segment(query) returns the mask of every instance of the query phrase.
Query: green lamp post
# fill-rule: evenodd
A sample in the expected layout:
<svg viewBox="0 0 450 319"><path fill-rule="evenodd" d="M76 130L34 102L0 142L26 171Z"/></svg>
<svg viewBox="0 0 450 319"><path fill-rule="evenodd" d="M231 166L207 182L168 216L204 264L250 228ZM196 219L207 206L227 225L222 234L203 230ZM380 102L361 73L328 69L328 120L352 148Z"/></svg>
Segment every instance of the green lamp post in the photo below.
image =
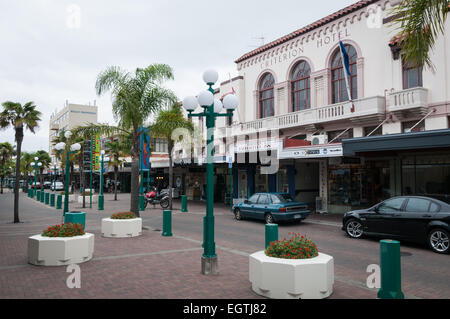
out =
<svg viewBox="0 0 450 319"><path fill-rule="evenodd" d="M211 87L218 81L218 73L214 70L208 70L203 75L203 80L210 88L200 93L197 98L192 96L188 97L183 100L183 106L189 113L189 118L196 117L205 117L207 128L207 171L206 175L207 183L207 208L206 215L203 220L204 224L203 243L204 253L201 260L202 268L202 274L207 275L213 275L218 273L218 266L214 238L214 131L216 118L221 117L232 117L234 111L239 104L238 99L235 94L229 94L221 101L214 98L214 89ZM203 109L202 113L192 114L200 105ZM228 111L225 113L221 113L224 107Z"/></svg>
<svg viewBox="0 0 450 319"><path fill-rule="evenodd" d="M69 210L69 194L70 172L70 154L74 154L81 150L81 145L78 143L74 144L70 146L70 150L65 148L67 148L67 147L66 143L61 142L63 143L58 143L55 147L56 150L61 153L62 152L66 149L66 154L65 175L65 187L64 208L63 213L64 217L65 215ZM69 140L72 135L71 131L66 131L65 134L66 139Z"/></svg>
<svg viewBox="0 0 450 319"><path fill-rule="evenodd" d="M104 209L104 195L103 182L104 166L104 162L105 160L109 161L109 158L104 158L105 151L103 149L101 152L101 161L100 180L100 192L98 205L98 209L99 211L103 211Z"/></svg>
<svg viewBox="0 0 450 319"><path fill-rule="evenodd" d="M34 158L35 162L30 164L32 165L30 166L34 167L35 171L34 178L34 183L33 196L32 195L33 199L37 193L37 174L38 162L39 158L37 157Z"/></svg>

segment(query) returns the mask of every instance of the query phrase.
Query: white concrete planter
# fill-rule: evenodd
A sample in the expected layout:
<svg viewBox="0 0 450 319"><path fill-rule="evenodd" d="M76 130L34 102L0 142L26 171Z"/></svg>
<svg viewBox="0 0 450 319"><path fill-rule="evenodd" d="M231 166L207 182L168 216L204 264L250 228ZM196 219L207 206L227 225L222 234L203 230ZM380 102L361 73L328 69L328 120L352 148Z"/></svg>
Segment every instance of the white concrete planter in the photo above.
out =
<svg viewBox="0 0 450 319"><path fill-rule="evenodd" d="M93 195L92 198L92 203L98 203L98 195ZM83 204L83 196L79 195L81 196L78 196L78 202L79 204ZM85 202L86 204L90 204L90 196L85 196Z"/></svg>
<svg viewBox="0 0 450 319"><path fill-rule="evenodd" d="M310 259L298 260L279 259L266 256L264 251L253 254L249 256L249 277L253 291L259 295L269 298L276 299L321 299L329 297L333 293L334 277L334 261L333 257L319 253L318 257Z"/></svg>
<svg viewBox="0 0 450 319"><path fill-rule="evenodd" d="M83 263L92 259L94 250L94 234L86 234L81 236L66 238L59 237L55 238L51 237L46 237L39 235L29 237L28 242L28 263L39 266L59 266Z"/></svg>
<svg viewBox="0 0 450 319"><path fill-rule="evenodd" d="M108 218L104 218L106 219L102 219L101 231L104 237L113 238L124 238L137 237L142 234L142 219L140 218L124 220L120 220Z"/></svg>

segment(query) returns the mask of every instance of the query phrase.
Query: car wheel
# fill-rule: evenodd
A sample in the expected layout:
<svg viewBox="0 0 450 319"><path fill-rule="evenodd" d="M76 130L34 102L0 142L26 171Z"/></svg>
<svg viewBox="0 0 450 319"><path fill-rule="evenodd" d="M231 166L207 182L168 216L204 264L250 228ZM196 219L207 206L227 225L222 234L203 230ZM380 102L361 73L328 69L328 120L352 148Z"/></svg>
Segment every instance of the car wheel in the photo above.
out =
<svg viewBox="0 0 450 319"><path fill-rule="evenodd" d="M359 221L355 219L351 219L346 223L345 228L345 230L348 236L352 237L350 238L358 239L362 237L363 235L363 226L360 221Z"/></svg>
<svg viewBox="0 0 450 319"><path fill-rule="evenodd" d="M274 222L274 220L272 214L268 213L265 216L265 220L266 224L273 224Z"/></svg>
<svg viewBox="0 0 450 319"><path fill-rule="evenodd" d="M239 221L243 219L241 213L240 209L235 209L234 213L235 217L235 219Z"/></svg>
<svg viewBox="0 0 450 319"><path fill-rule="evenodd" d="M450 244L449 242L450 236L448 232L442 229L433 229L430 233L428 237L428 243L434 252L442 254L446 254L450 253Z"/></svg>

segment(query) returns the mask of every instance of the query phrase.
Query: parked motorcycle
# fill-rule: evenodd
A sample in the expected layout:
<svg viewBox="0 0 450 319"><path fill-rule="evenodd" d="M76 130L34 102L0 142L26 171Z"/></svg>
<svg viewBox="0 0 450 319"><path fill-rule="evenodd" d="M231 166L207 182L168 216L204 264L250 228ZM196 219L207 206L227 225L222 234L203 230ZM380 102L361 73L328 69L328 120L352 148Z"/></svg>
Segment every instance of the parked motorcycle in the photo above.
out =
<svg viewBox="0 0 450 319"><path fill-rule="evenodd" d="M144 207L147 208L147 205L150 204L155 205L160 204L163 209L167 209L170 205L169 196L168 192L163 191L162 190L158 196L157 192L154 189L149 192L144 196L145 202Z"/></svg>

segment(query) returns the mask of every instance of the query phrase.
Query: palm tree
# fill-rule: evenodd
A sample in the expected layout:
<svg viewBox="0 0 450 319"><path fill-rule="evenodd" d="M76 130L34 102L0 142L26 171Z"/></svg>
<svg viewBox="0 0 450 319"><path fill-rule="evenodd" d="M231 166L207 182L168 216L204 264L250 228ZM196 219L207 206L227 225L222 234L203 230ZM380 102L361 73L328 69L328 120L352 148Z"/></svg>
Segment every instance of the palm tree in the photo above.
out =
<svg viewBox="0 0 450 319"><path fill-rule="evenodd" d="M41 151L37 151L34 155L36 157L38 157L38 162L42 163L42 165L39 169L39 172L41 188L43 188L43 179L42 181L43 170L48 167L51 163L51 159L49 153L43 150L39 150Z"/></svg>
<svg viewBox="0 0 450 319"><path fill-rule="evenodd" d="M437 37L445 32L445 25L447 16L450 6L448 0L404 0L391 12L399 17L393 23L399 27L400 31L397 37L401 45L401 53L404 54L404 60L412 64L423 67L426 66L434 70L434 66L431 60L430 52L434 49Z"/></svg>
<svg viewBox="0 0 450 319"><path fill-rule="evenodd" d="M24 176L26 190L28 190L28 185L29 187L28 181L28 177L30 173L34 171L34 169L31 164L35 162L34 157L36 157L35 154L26 152L22 152L21 161L21 170Z"/></svg>
<svg viewBox="0 0 450 319"><path fill-rule="evenodd" d="M38 123L41 119L41 112L37 111L34 102L28 102L22 106L21 104L8 101L2 104L4 109L0 114L0 128L5 129L11 126L15 129L15 139L17 144L16 151L16 169L15 184L14 207L14 223L20 223L19 216L19 192L20 170L21 149L24 135L24 129L28 129L33 133L35 133L35 129L38 127Z"/></svg>
<svg viewBox="0 0 450 319"><path fill-rule="evenodd" d="M9 166L7 166L7 165L12 158L14 151L13 147L10 143L6 142L2 143L0 143L0 165L1 163L0 170L0 178L1 176L0 183L0 193L3 194L3 183L5 175L9 172Z"/></svg>
<svg viewBox="0 0 450 319"><path fill-rule="evenodd" d="M170 209L172 209L172 202L173 168L173 150L176 142L181 142L180 136L178 139L174 139L173 133L178 129L187 129L191 134L194 129L192 122L184 117L183 112L180 105L176 103L168 110L161 111L158 116L154 124L149 127L149 130L152 136L164 138L168 141L169 165L169 195Z"/></svg>
<svg viewBox="0 0 450 319"><path fill-rule="evenodd" d="M114 200L117 201L117 189L118 175L119 167L123 165L124 160L120 159L126 156L129 151L127 152L130 148L127 148L125 142L121 140L114 140L106 143L106 153L110 159L109 164L113 166L114 168Z"/></svg>
<svg viewBox="0 0 450 319"><path fill-rule="evenodd" d="M109 136L120 135L132 135L131 155L132 159L131 184L131 206L130 211L140 217L139 210L139 128L143 126L148 119L163 107L172 103L176 100L174 93L162 86L163 82L173 78L173 72L170 66L162 64L154 64L144 69L138 68L133 74L125 71L118 67L110 67L99 74L96 84L96 90L99 97L108 91L112 91L112 106L114 118L118 123L117 127L106 124L93 124L83 127L79 127L73 130L74 134L81 134L85 137L89 137L97 134Z"/></svg>

